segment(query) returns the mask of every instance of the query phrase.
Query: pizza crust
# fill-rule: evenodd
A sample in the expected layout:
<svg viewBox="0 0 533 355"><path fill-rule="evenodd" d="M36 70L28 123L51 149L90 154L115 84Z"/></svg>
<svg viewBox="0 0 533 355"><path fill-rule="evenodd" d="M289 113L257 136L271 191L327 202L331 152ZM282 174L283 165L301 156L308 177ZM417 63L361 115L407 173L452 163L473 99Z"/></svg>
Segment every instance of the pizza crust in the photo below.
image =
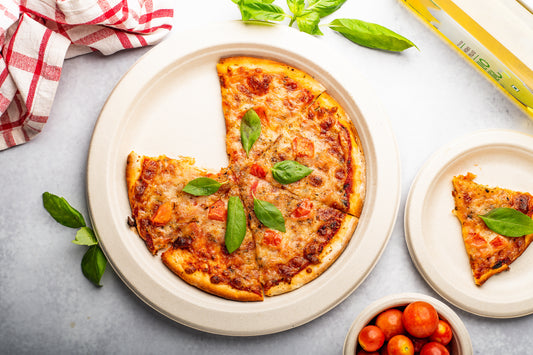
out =
<svg viewBox="0 0 533 355"><path fill-rule="evenodd" d="M212 277L207 273L197 270L192 273L187 273L184 268L184 266L195 261L191 260L191 256L187 251L171 248L161 254L161 258L164 264L173 272L186 282L202 290L220 297L237 301L262 301L264 295L237 289L223 283L213 284L210 279Z"/></svg>
<svg viewBox="0 0 533 355"><path fill-rule="evenodd" d="M347 212L356 217L360 217L365 199L366 191L366 165L365 158L360 139L357 131L353 123L344 110L333 97L326 93L322 93L317 100L315 104L329 109L333 107L337 109L335 116L339 124L347 130L349 134L351 142L350 147L350 157L351 161L347 164L352 171L352 173L346 183L352 185L352 190L349 196L349 206Z"/></svg>
<svg viewBox="0 0 533 355"><path fill-rule="evenodd" d="M330 241L321 253L319 257L320 261L318 264L311 264L292 277L291 282L290 283L282 282L265 291L265 296L273 296L282 294L299 288L315 279L328 269L344 250L350 241L358 223L359 219L350 215L346 215L340 227L335 235Z"/></svg>
<svg viewBox="0 0 533 355"><path fill-rule="evenodd" d="M217 71L220 73L227 73L229 68L234 67L243 67L251 69L258 69L269 73L270 74L281 74L301 84L305 88L309 90L315 97L325 91L324 86L317 81L310 75L301 70L280 62L263 58L253 57L241 56L239 57L229 57L220 59L217 65Z"/></svg>

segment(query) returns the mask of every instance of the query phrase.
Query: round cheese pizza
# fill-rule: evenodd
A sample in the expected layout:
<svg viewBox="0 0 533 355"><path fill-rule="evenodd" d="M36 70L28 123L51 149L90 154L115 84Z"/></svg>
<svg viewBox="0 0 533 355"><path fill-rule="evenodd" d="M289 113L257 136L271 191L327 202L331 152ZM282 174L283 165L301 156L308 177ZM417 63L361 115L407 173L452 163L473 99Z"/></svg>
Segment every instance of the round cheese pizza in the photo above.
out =
<svg viewBox="0 0 533 355"><path fill-rule="evenodd" d="M126 180L132 215L127 221L153 255L160 256L164 264L184 281L214 295L238 301L262 301L263 297L282 294L303 286L325 272L343 251L354 234L364 203L366 187L365 157L357 131L346 113L334 98L325 92L325 88L308 74L291 66L268 59L249 57L220 58L217 69L221 89L222 109L226 126L226 144L229 166L215 172L196 167L192 158L147 157L131 151L127 159Z"/></svg>

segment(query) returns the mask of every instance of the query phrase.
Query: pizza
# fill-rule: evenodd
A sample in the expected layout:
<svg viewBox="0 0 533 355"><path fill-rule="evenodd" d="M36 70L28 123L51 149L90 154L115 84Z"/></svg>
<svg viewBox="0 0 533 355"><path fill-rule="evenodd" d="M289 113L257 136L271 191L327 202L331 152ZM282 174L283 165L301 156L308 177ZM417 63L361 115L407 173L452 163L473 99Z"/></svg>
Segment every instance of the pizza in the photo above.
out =
<svg viewBox="0 0 533 355"><path fill-rule="evenodd" d="M271 145L281 132L285 123L308 107L321 93L325 91L324 87L308 74L289 65L266 59L250 57L230 57L221 59L217 65L217 70L221 88L222 108L226 126L226 146L230 165L236 168L242 167L247 163L259 157L267 147ZM250 109L254 109L261 121L261 135L248 154L242 149L240 127L243 116Z"/></svg>
<svg viewBox="0 0 533 355"><path fill-rule="evenodd" d="M284 293L298 288L314 279L326 270L337 258L347 245L358 223L358 218L329 207L318 202L297 196L285 190L276 187L250 174L245 174L241 179L241 195L247 208L251 229L255 240L257 259L261 273L261 279L266 297ZM265 201L277 207L284 218L285 224L285 231L276 230L268 227L258 219L255 204L256 200Z"/></svg>
<svg viewBox="0 0 533 355"><path fill-rule="evenodd" d="M129 222L154 257L159 257L168 268L185 282L211 294L236 301L262 301L264 297L282 294L303 286L325 272L341 254L348 244L358 224L365 197L365 160L359 136L347 114L333 97L326 93L324 87L308 74L291 66L268 59L245 57L222 58L216 68L220 83L223 114L226 126L226 147L229 165L217 172L197 167L192 157L170 158L166 156L150 157L131 152L126 162L126 180L131 211ZM256 115L260 133L247 147L242 137L242 125L250 111ZM295 164L307 172L289 181L279 181L277 163ZM209 187L209 191L195 192L187 187L200 180ZM228 239L235 241L235 234L239 235L236 247L228 247ZM236 202L242 212L235 212Z"/></svg>
<svg viewBox="0 0 533 355"><path fill-rule="evenodd" d="M366 177L364 158L358 134L342 108L330 95L323 92L315 102L298 117L285 126L281 134L272 145L260 158L256 159L245 168L247 172L261 178L278 187L283 188L301 197L319 201L329 206L351 214L355 216L360 216L365 194L365 181ZM298 181L288 184L279 183L271 172L276 164L287 160L295 161L313 170L309 175Z"/></svg>
<svg viewBox="0 0 533 355"><path fill-rule="evenodd" d="M507 237L490 230L479 216L484 215L496 208L504 207L515 209L531 217L533 213L533 196L528 193L514 191L498 187L491 187L479 184L473 181L476 176L470 172L465 175L455 176L452 181L454 189L452 193L455 201L455 208L453 212L460 221L462 228L462 234L466 251L469 258L475 284L480 286L492 276L509 269L509 265L515 261L526 249L533 239L533 234L520 237Z"/></svg>

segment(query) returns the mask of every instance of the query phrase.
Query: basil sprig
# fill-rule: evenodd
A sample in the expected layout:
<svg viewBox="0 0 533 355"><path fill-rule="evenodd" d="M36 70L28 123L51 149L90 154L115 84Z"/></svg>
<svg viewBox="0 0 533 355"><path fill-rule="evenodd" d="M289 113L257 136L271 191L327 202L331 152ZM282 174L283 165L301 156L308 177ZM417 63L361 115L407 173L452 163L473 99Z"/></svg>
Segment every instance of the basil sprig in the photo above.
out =
<svg viewBox="0 0 533 355"><path fill-rule="evenodd" d="M99 245L93 230L85 225L85 221L81 213L75 209L63 198L45 191L42 196L44 207L57 222L67 227L74 228L79 228L76 234L75 238L72 242L79 245L85 245L89 247L82 259L81 264L82 271L85 277L91 281L95 286L101 286L100 281L107 265L107 261Z"/></svg>
<svg viewBox="0 0 533 355"><path fill-rule="evenodd" d="M250 150L259 137L261 132L261 121L258 115L253 108L247 111L242 118L240 126L241 140L242 145L248 156Z"/></svg>
<svg viewBox="0 0 533 355"><path fill-rule="evenodd" d="M182 191L191 194L195 196L205 196L210 195L217 192L222 184L213 179L205 177L199 177L188 182L186 186L184 187Z"/></svg>
<svg viewBox="0 0 533 355"><path fill-rule="evenodd" d="M271 169L271 173L275 180L282 184L289 184L298 181L312 173L313 169L310 168L295 161L290 160L287 160L276 163Z"/></svg>
<svg viewBox="0 0 533 355"><path fill-rule="evenodd" d="M391 30L379 25L355 19L334 19L329 25L330 28L340 33L353 42L366 47L379 49L398 52L414 46L416 47L413 42Z"/></svg>
<svg viewBox="0 0 533 355"><path fill-rule="evenodd" d="M533 219L521 212L512 208L495 208L486 214L479 216L485 223L489 229L504 236L511 237L519 237L533 233Z"/></svg>
<svg viewBox="0 0 533 355"><path fill-rule="evenodd" d="M239 248L246 234L246 217L244 209L243 204L239 197L235 196L230 196L228 202L227 217L226 221L225 244L227 249L230 254Z"/></svg>
<svg viewBox="0 0 533 355"><path fill-rule="evenodd" d="M239 7L243 21L257 20L260 21L275 21L280 22L286 18L290 18L289 27L295 23L300 31L313 35L324 35L319 27L321 19L326 16L330 15L339 9L347 0L308 0L306 5L306 0L287 0L288 9L292 14L285 14L283 9L273 4L274 0L231 0ZM331 23L323 25L333 30L338 32L351 41L357 44L367 47L390 51L402 51L408 48L415 46L411 41L400 35L382 26L355 19L335 19Z"/></svg>
<svg viewBox="0 0 533 355"><path fill-rule="evenodd" d="M285 225L285 221L283 216L279 209L269 202L254 198L254 213L261 223L270 228L282 232L286 232Z"/></svg>

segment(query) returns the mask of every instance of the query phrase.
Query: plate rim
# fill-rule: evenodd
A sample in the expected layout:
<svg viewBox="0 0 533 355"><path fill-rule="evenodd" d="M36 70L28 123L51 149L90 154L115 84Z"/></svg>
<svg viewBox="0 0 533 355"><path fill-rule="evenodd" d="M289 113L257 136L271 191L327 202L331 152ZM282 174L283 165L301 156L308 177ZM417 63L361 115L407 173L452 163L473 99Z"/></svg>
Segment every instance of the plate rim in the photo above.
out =
<svg viewBox="0 0 533 355"><path fill-rule="evenodd" d="M103 250L115 272L130 289L142 300L156 311L177 322L192 328L215 334L245 336L269 334L287 330L304 324L322 315L340 303L354 291L370 273L381 256L390 238L397 217L401 194L399 153L393 132L385 114L366 85L364 91L359 83L354 93L352 84L346 84L347 78L339 79L338 72L331 63L323 67L326 55L318 53L313 54L309 49L325 45L313 37L302 34L291 28L275 27L255 26L251 27L239 21L219 23L205 27L191 35L185 32L175 33L142 56L124 75L110 94L103 107L94 128L88 153L86 187L90 218ZM388 153L376 163L376 186L369 186L381 200L387 195L387 204L383 206L389 215L386 223L381 222L379 228L383 234L376 252L371 261L366 267L366 273L357 281L327 302L320 301L319 309L285 320L275 325L264 326L260 324L241 326L230 329L209 325L205 319L200 320L190 311L186 315L178 314L167 307L169 300L163 295L154 296L153 292L146 291L148 286L161 286L155 279L146 280L132 279L132 270L125 270L125 262L118 259L115 242L108 237L102 237L117 226L103 225L110 221L103 217L102 208L107 208L105 199L98 188L108 188L110 176L99 176L97 167L107 162L116 163L112 158L112 146L108 150L103 143L113 144L109 132L104 132L110 118L109 111L116 107L116 99L128 91L127 87L134 77L149 85L149 78L153 78L173 63L199 50L215 46L228 45L228 43L246 43L257 45L272 46L299 56L310 55L310 61L323 69L326 75L332 75L350 95L361 117L372 117L372 122L363 121L371 126L368 132L381 134L372 137L371 141L378 140L384 144L368 146L374 150ZM288 43L278 44L280 34L291 43L298 43L297 49L303 50L304 55L286 47ZM249 313L243 311L229 312L220 311L217 316L239 318ZM347 72L360 83L367 84L351 69ZM174 53L173 59L161 59L158 55ZM327 58L334 64L343 63L339 58ZM173 52L172 44L182 45L179 50ZM150 62L158 63L158 69L148 66ZM221 38L220 32L231 39ZM281 306L274 310L279 313ZM363 145L367 144L362 136ZM364 208L361 220L366 212ZM213 31L220 34L213 36ZM130 267L136 267L129 262ZM142 89L147 86L139 85Z"/></svg>
<svg viewBox="0 0 533 355"><path fill-rule="evenodd" d="M525 316L533 313L533 296L525 302L519 300L504 304L497 302L476 298L463 292L454 294L456 287L442 278L433 270L434 264L426 265L417 254L419 248L413 239L420 238L415 231L420 225L419 221L424 199L420 197L426 194L432 184L446 168L464 154L486 147L502 146L525 149L533 155L533 144L529 147L524 144L522 140L528 140L533 143L533 136L523 132L510 129L491 129L479 130L459 137L441 147L430 156L420 169L412 183L407 197L404 216L404 233L409 253L414 264L420 274L431 288L450 303L463 310L472 314L484 317L505 319ZM513 305L511 311L503 306ZM445 286L454 286L446 289Z"/></svg>

